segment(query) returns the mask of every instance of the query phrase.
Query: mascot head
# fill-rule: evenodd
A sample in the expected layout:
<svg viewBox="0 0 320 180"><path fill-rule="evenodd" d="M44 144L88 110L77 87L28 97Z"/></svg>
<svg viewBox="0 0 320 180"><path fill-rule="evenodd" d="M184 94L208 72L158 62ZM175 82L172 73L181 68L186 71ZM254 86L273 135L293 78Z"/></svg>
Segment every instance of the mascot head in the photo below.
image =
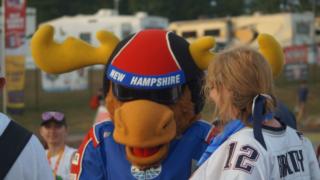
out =
<svg viewBox="0 0 320 180"><path fill-rule="evenodd" d="M201 91L202 87L203 72L215 55L209 50L214 47L215 43L213 37L203 37L189 44L187 41L173 33L162 30L145 30L137 33L121 41L111 33L103 31L97 33L97 38L102 44L98 47L93 47L83 41L70 37L61 44L54 42L53 37L53 27L44 25L36 33L31 41L32 54L38 67L49 73L61 73L96 64L105 64L105 71L103 82L106 105L115 126L113 135L115 142L125 145L127 158L132 164L142 167L149 167L157 164L166 157L171 141L182 134L192 123L200 118L199 114L202 109L204 102ZM259 42L262 54L280 71L283 60L279 62L279 50L280 46L271 50L263 47L269 43L273 44L274 39L264 34L262 42Z"/></svg>

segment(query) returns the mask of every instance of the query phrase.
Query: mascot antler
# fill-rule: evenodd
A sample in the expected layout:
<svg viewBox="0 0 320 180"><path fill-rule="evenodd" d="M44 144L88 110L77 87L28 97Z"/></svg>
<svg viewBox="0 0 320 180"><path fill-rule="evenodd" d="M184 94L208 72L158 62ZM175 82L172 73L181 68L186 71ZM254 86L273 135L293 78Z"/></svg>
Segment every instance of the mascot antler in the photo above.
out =
<svg viewBox="0 0 320 180"><path fill-rule="evenodd" d="M114 35L110 32L104 31L99 31L96 36L101 43L100 47L93 47L87 43L81 40L71 37L67 38L63 43L56 43L53 39L54 30L52 26L48 25L42 25L34 35L32 39L31 44L32 55L37 66L41 69L49 73L61 73L70 71L81 68L87 66L97 64L106 64L108 59L118 43L119 43L119 39Z"/></svg>
<svg viewBox="0 0 320 180"><path fill-rule="evenodd" d="M265 34L260 34L257 39L259 46L259 50L260 52L268 62L270 65L272 69L273 75L274 78L278 76L281 72L284 64L284 56L283 51L280 45L271 35Z"/></svg>
<svg viewBox="0 0 320 180"><path fill-rule="evenodd" d="M269 63L272 69L273 75L273 77L276 77L281 73L284 62L284 57L282 49L280 45L271 35L265 34L260 34L257 39L258 41L259 47L259 51ZM214 53L210 51L214 46L215 45L215 41L213 37L210 37L206 36L208 37L203 37L196 40L190 44L189 49L190 52L195 62L199 68L203 70L207 69L208 65L209 65L210 61L214 60Z"/></svg>
<svg viewBox="0 0 320 180"><path fill-rule="evenodd" d="M205 70L207 69L210 62L210 61L214 59L214 53L210 51L215 45L215 40L213 37L209 36L204 36L206 37L202 37L192 42L189 47L189 50L196 64L200 69Z"/></svg>

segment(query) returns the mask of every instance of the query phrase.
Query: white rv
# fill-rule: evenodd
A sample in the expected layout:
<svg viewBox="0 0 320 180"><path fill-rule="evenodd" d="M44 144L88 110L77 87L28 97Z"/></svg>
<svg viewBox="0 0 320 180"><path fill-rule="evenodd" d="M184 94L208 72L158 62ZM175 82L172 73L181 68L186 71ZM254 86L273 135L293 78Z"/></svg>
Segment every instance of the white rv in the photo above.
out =
<svg viewBox="0 0 320 180"><path fill-rule="evenodd" d="M100 30L105 30L113 32L116 36L122 39L131 34L144 29L156 28L165 29L168 27L168 19L163 17L151 16L143 12L139 12L134 15L119 15L116 10L106 9L100 9L96 14L92 15L87 15L65 16L43 23L52 25L55 29L55 40L64 40L68 36L73 36L84 40L91 44L96 45L98 44L97 40L95 37L96 32Z"/></svg>
<svg viewBox="0 0 320 180"><path fill-rule="evenodd" d="M242 16L234 18L233 23L235 30L246 29L251 29L256 31L259 33L267 33L272 35L280 42L283 47L286 47L294 45L309 45L313 43L314 31L314 16L310 11L305 13L285 13L265 15L257 14L253 16Z"/></svg>
<svg viewBox="0 0 320 180"><path fill-rule="evenodd" d="M202 20L182 21L172 22L169 27L169 29L186 38L191 41L195 38L207 35L215 37L219 47L224 45L228 46L232 46L240 44L250 44L255 47L257 46L255 39L259 33L266 33L275 37L284 49L286 62L287 64L285 73L289 79L307 79L307 63L315 63L316 59L320 59L320 56L316 56L316 52L314 46L317 42L317 36L315 33L315 29L314 24L315 20L314 15L310 12L306 12L304 13L285 13L262 15L264 14L256 14L249 16L244 16Z"/></svg>
<svg viewBox="0 0 320 180"><path fill-rule="evenodd" d="M294 45L311 44L313 43L314 23L314 18L313 13L307 12L305 13L290 13L268 14L256 14L249 16L243 16L223 18L204 19L187 21L179 21L170 23L169 29L184 37L191 39L207 35L211 35L215 37L217 41L227 43L228 39L234 43L249 43L253 34L251 33L267 33L272 35L285 47Z"/></svg>
<svg viewBox="0 0 320 180"><path fill-rule="evenodd" d="M185 38L189 41L192 41L197 38L203 36L214 36L217 44L215 45L221 46L222 49L228 41L230 37L228 33L230 29L228 26L228 21L230 22L228 18L216 18L214 19L204 19L194 20L178 21L170 23L170 24L168 29Z"/></svg>

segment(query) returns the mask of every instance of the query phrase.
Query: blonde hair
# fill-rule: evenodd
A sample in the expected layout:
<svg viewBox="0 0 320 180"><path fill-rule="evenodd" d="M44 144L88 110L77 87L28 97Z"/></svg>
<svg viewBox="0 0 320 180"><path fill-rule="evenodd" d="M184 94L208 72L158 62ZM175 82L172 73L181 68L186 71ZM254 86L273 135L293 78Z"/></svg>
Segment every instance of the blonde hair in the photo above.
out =
<svg viewBox="0 0 320 180"><path fill-rule="evenodd" d="M254 50L246 47L240 47L228 50L227 50L217 54L214 59L210 64L208 68L208 72L204 89L208 98L211 89L215 87L219 95L219 108L216 104L215 115L218 116L225 122L231 119L230 110L234 107L239 113L237 118L241 119L244 123L248 124L247 120L251 114L253 98L257 95L262 93L270 95L273 100L267 99L265 107L265 112L270 112L274 110L276 103L273 93L273 80L271 67L261 54ZM226 96L223 92L223 88L229 92L230 96Z"/></svg>

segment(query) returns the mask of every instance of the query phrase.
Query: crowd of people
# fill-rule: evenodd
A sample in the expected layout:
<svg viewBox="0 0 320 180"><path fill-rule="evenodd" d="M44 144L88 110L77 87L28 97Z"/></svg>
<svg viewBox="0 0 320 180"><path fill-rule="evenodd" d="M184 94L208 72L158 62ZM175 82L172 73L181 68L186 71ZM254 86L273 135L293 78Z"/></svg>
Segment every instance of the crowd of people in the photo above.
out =
<svg viewBox="0 0 320 180"><path fill-rule="evenodd" d="M208 146L197 163L197 167L190 179L281 179L320 179L319 158L320 149L317 158L310 140L294 129L293 125L287 124L283 116L289 118L288 113L282 116L276 113L279 103L274 93L272 70L263 56L255 50L245 47L240 47L220 52L215 56L215 60L210 63L203 88L208 100L214 102L216 108L214 117L220 117L213 123L219 132L215 137L210 140ZM63 112L53 111L42 112L40 119L39 128L40 135L44 142L43 147L37 137L10 119L4 114L0 113L0 179L11 180L19 179L46 180L54 179L59 180L67 180L71 178L70 171L73 161L78 164L77 150L67 145L68 128L67 119ZM304 108L308 93L307 88L303 85L299 91L301 114L304 114ZM89 104L95 109L104 104L103 91L99 92ZM150 152L143 149L133 149L144 156ZM104 149L91 149L90 154L99 154ZM4 77L0 77L0 87L4 87ZM99 139L95 139L91 141L95 147L99 143ZM102 132L103 137L109 137L108 130ZM162 170L154 168L152 172ZM165 124L164 129L171 126ZM107 160L100 160L100 164ZM116 115L121 116L118 110ZM303 116L299 114L298 119Z"/></svg>

